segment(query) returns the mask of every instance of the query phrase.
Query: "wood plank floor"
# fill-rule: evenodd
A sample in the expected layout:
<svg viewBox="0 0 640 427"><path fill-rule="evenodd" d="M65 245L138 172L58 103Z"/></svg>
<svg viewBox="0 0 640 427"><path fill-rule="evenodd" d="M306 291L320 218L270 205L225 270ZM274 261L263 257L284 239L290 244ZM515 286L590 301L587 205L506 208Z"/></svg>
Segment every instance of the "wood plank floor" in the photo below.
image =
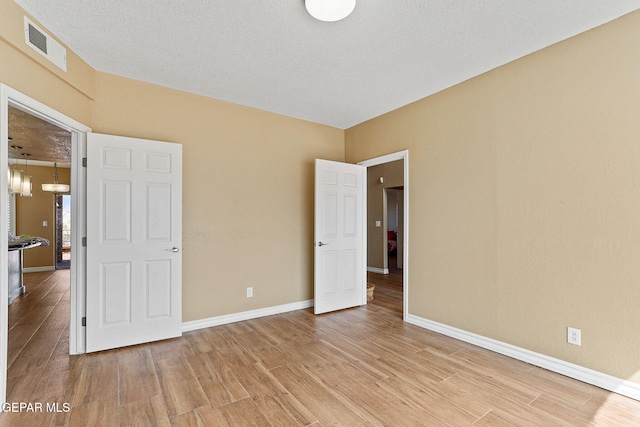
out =
<svg viewBox="0 0 640 427"><path fill-rule="evenodd" d="M308 309L186 333L182 338L80 356L68 356L68 272L54 272L28 274L27 294L19 298L10 308L11 333L8 402L58 403L60 412L8 413L0 414L0 426L301 426L343 425L348 426L466 426L640 425L640 403L532 366L401 322L401 282L391 277L370 275L368 279L376 284L375 299L367 306L315 317ZM70 412L64 412L64 403L70 404Z"/></svg>

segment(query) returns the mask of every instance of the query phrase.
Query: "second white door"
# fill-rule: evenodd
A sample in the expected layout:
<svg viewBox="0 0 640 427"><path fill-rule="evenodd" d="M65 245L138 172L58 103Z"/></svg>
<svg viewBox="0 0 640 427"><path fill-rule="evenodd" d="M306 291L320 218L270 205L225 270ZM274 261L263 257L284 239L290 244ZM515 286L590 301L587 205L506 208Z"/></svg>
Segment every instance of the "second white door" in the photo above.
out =
<svg viewBox="0 0 640 427"><path fill-rule="evenodd" d="M314 229L315 239L314 262L314 312L318 314L366 304L366 270L365 219L366 193L364 187L366 169L362 166L318 159L315 165L315 220Z"/></svg>

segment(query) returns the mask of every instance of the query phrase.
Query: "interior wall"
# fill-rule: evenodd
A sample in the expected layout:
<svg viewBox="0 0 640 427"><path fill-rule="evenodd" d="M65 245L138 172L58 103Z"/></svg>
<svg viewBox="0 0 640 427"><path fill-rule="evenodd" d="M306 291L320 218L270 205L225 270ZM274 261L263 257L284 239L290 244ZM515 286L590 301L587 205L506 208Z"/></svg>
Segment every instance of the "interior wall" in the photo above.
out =
<svg viewBox="0 0 640 427"><path fill-rule="evenodd" d="M386 212L387 212L386 218L387 226L387 231L393 231L397 232L398 226L397 191L388 189L386 192L387 206Z"/></svg>
<svg viewBox="0 0 640 427"><path fill-rule="evenodd" d="M187 321L307 300L313 297L313 230L314 158L344 161L344 131L337 129L111 75L99 73L93 123L96 132L168 141L183 144L183 320ZM254 298L246 299L246 287L254 287Z"/></svg>
<svg viewBox="0 0 640 427"><path fill-rule="evenodd" d="M313 162L315 158L344 161L344 134L341 130L97 72L68 50L68 72L63 72L25 45L22 26L24 11L11 0L0 0L0 81L92 128L97 132L183 143L184 176L183 182L183 322L311 299L313 294ZM247 299L245 289L254 286L254 298Z"/></svg>
<svg viewBox="0 0 640 427"><path fill-rule="evenodd" d="M55 234L56 230L55 211L55 193L41 191L42 183L53 183L54 167L29 166L26 171L24 165L20 165L20 169L25 170L25 174L32 175L33 197L26 197L16 196L16 235L28 235L42 237L50 241L50 245L46 247L40 247L29 249L23 251L23 268L46 267L55 267ZM59 183L70 183L70 168L58 168ZM47 222L48 226L43 226L43 221Z"/></svg>
<svg viewBox="0 0 640 427"><path fill-rule="evenodd" d="M91 121L92 99L95 89L95 72L74 53L67 48L67 72L62 71L24 43L24 16L28 15L11 0L0 0L0 82L33 98L90 127ZM42 194L40 185L46 177L48 183L53 177L53 168L29 166L29 174L34 177L33 198L16 197L16 233L34 235L47 238L52 244L48 247L24 250L24 267L49 267L55 265L55 216L52 194ZM68 179L69 169L59 168L60 179ZM42 227L42 220L48 220L49 227ZM31 20L44 29L37 20ZM55 36L49 31L49 36Z"/></svg>
<svg viewBox="0 0 640 427"><path fill-rule="evenodd" d="M385 189L404 185L403 164L403 160L396 161L374 166L367 168L367 266L378 269L388 269L386 240L385 235L387 231L386 210ZM384 177L384 183L379 182L380 177ZM380 227L376 227L376 221L380 221Z"/></svg>
<svg viewBox="0 0 640 427"><path fill-rule="evenodd" d="M350 163L405 149L410 150L410 290L409 313L636 382L640 382L640 328L636 328L640 295L640 238L640 143L640 54L640 12L635 12L346 131L346 158ZM568 326L582 329L582 347L567 344L566 335Z"/></svg>
<svg viewBox="0 0 640 427"><path fill-rule="evenodd" d="M396 232L397 242L395 265L389 264L389 268L403 268L403 261L404 223L403 219L404 211L404 189L387 189L387 227L388 231L392 231Z"/></svg>
<svg viewBox="0 0 640 427"><path fill-rule="evenodd" d="M30 16L15 3L11 0L0 0L0 82L1 82L90 127L92 104L95 88L95 71L84 62L72 51L67 48L67 72L63 71L24 43L24 15ZM31 18L37 25L46 30L39 22ZM55 37L49 30L48 35Z"/></svg>

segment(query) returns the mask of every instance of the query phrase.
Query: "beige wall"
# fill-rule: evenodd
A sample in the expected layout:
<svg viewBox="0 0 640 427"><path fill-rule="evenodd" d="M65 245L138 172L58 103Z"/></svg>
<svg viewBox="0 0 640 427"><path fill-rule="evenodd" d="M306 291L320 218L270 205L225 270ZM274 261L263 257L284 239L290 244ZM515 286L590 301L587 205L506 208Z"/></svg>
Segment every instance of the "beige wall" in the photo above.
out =
<svg viewBox="0 0 640 427"><path fill-rule="evenodd" d="M312 299L313 211L313 159L344 160L344 131L337 129L96 72L83 63L70 62L68 73L58 72L21 43L22 10L10 0L0 0L0 81L64 113L99 132L169 141L183 144L184 167L183 184L183 320L187 321ZM247 286L254 286L254 298L246 299Z"/></svg>
<svg viewBox="0 0 640 427"><path fill-rule="evenodd" d="M344 157L344 134L341 130L110 75L99 74L93 124L94 131L98 132L169 141L182 144L184 162L183 185L183 317L185 321L312 299L313 210L313 160L317 158L342 161ZM246 289L254 286L254 298L246 299Z"/></svg>
<svg viewBox="0 0 640 427"><path fill-rule="evenodd" d="M367 168L367 266L382 269L388 268L387 250L385 237L387 230L386 204L384 196L386 188L399 187L404 185L403 164L404 160L399 160L392 162ZM381 221L381 227L375 227L376 221ZM384 178L384 182L380 185L379 181L380 176Z"/></svg>
<svg viewBox="0 0 640 427"><path fill-rule="evenodd" d="M16 235L26 234L45 238L50 241L50 246L28 249L23 252L23 264L24 268L39 267L48 267L55 266L55 193L43 192L40 186L44 183L49 183L53 182L54 167L28 166L27 171L22 164L20 168L32 176L33 197L26 197L16 196ZM69 168L58 168L59 183L70 183ZM48 226L43 226L42 221L47 221Z"/></svg>
<svg viewBox="0 0 640 427"><path fill-rule="evenodd" d="M346 131L346 161L355 162L407 148L410 152L410 232L409 313L640 383L640 330L637 326L640 295L640 167L640 12L636 12ZM566 344L566 327L582 329L582 347Z"/></svg>
<svg viewBox="0 0 640 427"><path fill-rule="evenodd" d="M11 0L0 0L0 82L5 84L65 114L86 125L90 125L91 118L92 100L95 90L95 72L74 53L67 48L67 73L61 70L24 43L23 18L25 12ZM37 25L46 30L38 21L33 20Z"/></svg>

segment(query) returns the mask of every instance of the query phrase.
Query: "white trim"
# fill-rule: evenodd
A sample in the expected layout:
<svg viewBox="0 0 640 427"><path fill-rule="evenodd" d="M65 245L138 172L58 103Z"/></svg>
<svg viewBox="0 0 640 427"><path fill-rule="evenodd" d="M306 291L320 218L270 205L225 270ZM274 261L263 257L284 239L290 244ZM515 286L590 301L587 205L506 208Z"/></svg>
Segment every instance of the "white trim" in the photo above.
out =
<svg viewBox="0 0 640 427"><path fill-rule="evenodd" d="M87 170L83 165L83 159L86 155L87 147L87 133L91 131L88 127L86 131L72 131L72 167L70 173L71 195L71 215L72 219L71 228L72 246L70 268L71 289L70 306L70 330L69 351L71 355L82 354L86 352L86 327L82 325L82 320L86 315L86 259L87 247L83 245L83 239L86 235L86 214L87 210L86 195Z"/></svg>
<svg viewBox="0 0 640 427"><path fill-rule="evenodd" d="M42 266L38 267L29 267L23 268L23 273L46 272L44 271L55 271L55 266Z"/></svg>
<svg viewBox="0 0 640 427"><path fill-rule="evenodd" d="M389 275L389 269L379 268L375 267L367 266L367 271L370 272L387 275L388 273Z"/></svg>
<svg viewBox="0 0 640 427"><path fill-rule="evenodd" d="M52 167L56 165L58 169L71 169L71 163L64 163L44 161L27 159L29 166L35 166ZM24 164L25 159L9 159L8 164Z"/></svg>
<svg viewBox="0 0 640 427"><path fill-rule="evenodd" d="M391 162L405 159L408 154L408 150L398 152L389 154L356 163L365 167L369 167Z"/></svg>
<svg viewBox="0 0 640 427"><path fill-rule="evenodd" d="M409 314L406 319L408 323L478 346L510 357L566 376L640 401L640 384L619 378L564 361L473 333L433 321Z"/></svg>
<svg viewBox="0 0 640 427"><path fill-rule="evenodd" d="M361 301L361 305L366 305L368 301L367 280L367 260L368 256L367 251L367 242L368 238L367 233L367 217L368 195L367 172L366 167L360 166L362 170L362 186L361 195L362 199L360 220L362 223L362 228L363 232L361 238L361 249L360 266L362 269L362 278L361 282L362 288Z"/></svg>
<svg viewBox="0 0 640 427"><path fill-rule="evenodd" d="M373 166L399 160L404 160L403 172L404 182L404 215L403 266L403 320L407 322L409 299L409 211L409 151L405 150L398 152L389 154L360 162L358 164L367 168ZM365 233L366 235L366 226Z"/></svg>
<svg viewBox="0 0 640 427"><path fill-rule="evenodd" d="M7 87L0 83L0 200L7 200L8 196L7 168L8 162L8 94ZM8 305L0 302L0 403L6 402L7 367L8 351ZM4 296L8 296L8 274L7 270L4 266L8 266L8 251L3 248L0 252L0 264L2 267L0 275L0 295ZM8 213L6 209L0 209L0 242L8 242ZM0 301L8 301L2 297Z"/></svg>
<svg viewBox="0 0 640 427"><path fill-rule="evenodd" d="M313 307L313 300L306 300L298 302L241 312L192 321L182 323L182 333L226 324L263 317Z"/></svg>

